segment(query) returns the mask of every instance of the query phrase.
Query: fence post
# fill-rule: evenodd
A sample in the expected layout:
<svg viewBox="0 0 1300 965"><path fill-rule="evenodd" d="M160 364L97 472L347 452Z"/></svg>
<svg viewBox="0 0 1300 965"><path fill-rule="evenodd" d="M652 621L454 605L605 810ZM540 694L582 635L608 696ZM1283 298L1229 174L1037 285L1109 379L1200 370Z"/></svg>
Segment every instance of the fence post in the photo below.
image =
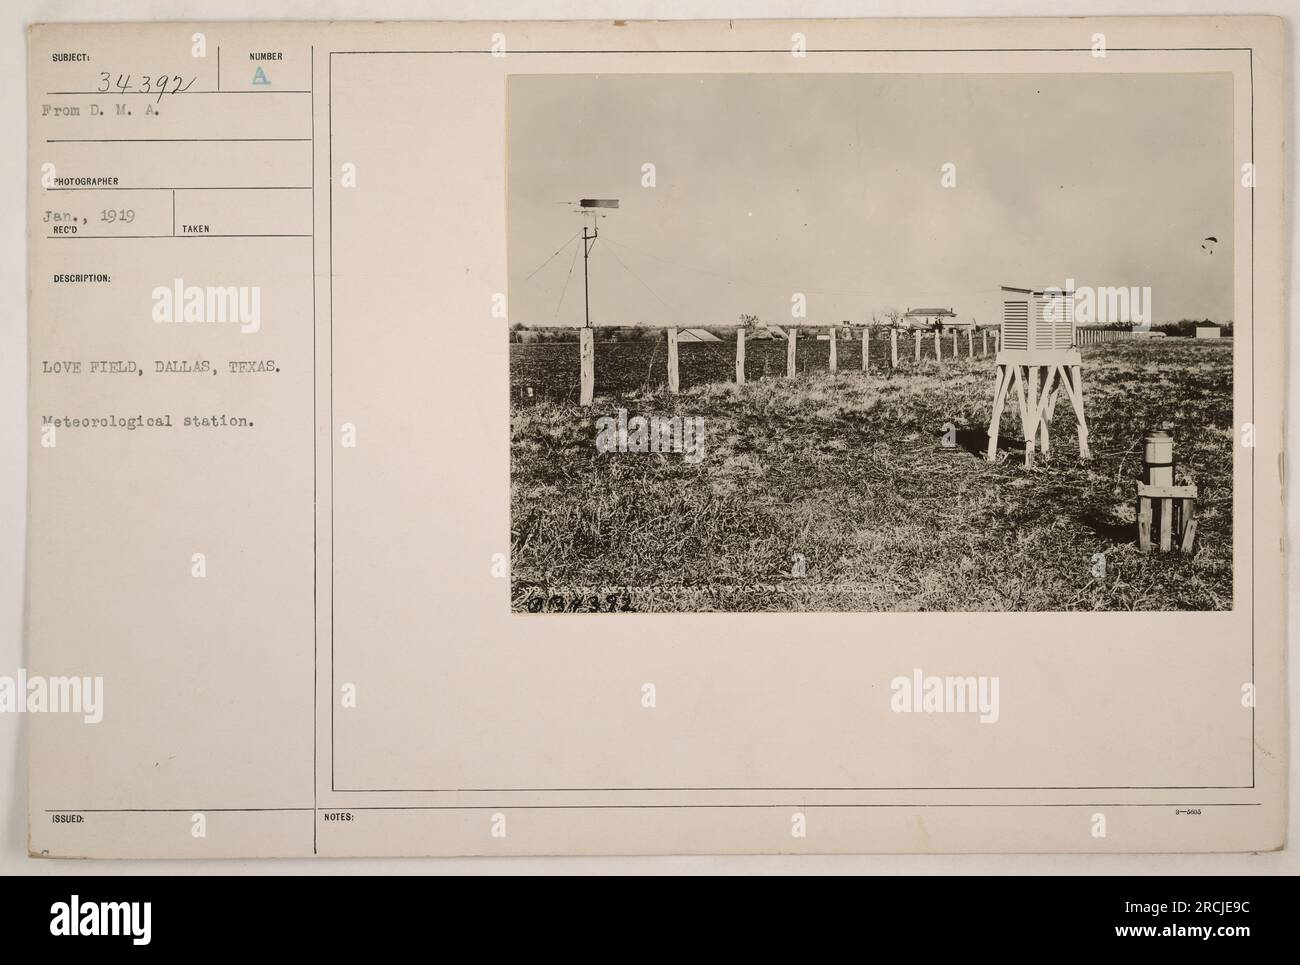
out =
<svg viewBox="0 0 1300 965"><path fill-rule="evenodd" d="M896 328L891 327L890 332L890 350L891 368L897 368L898 364L898 352L897 337L898 333Z"/></svg>
<svg viewBox="0 0 1300 965"><path fill-rule="evenodd" d="M968 339L968 358L973 358L973 328L967 331Z"/></svg>
<svg viewBox="0 0 1300 965"><path fill-rule="evenodd" d="M787 377L794 377L796 373L796 351L797 329L791 325L787 334Z"/></svg>
<svg viewBox="0 0 1300 965"><path fill-rule="evenodd" d="M936 329L934 333L934 338L936 354L936 362L942 362L941 351L940 329Z"/></svg>
<svg viewBox="0 0 1300 965"><path fill-rule="evenodd" d="M679 393L680 386L678 357L678 332L676 327L667 327L667 350L668 388L671 393Z"/></svg>
<svg viewBox="0 0 1300 965"><path fill-rule="evenodd" d="M957 330L954 328L951 333L952 339L952 355L954 359L957 357Z"/></svg>
<svg viewBox="0 0 1300 965"><path fill-rule="evenodd" d="M837 356L836 327L832 326L829 330L829 347L830 351L829 358L829 371L834 374L837 370Z"/></svg>
<svg viewBox="0 0 1300 965"><path fill-rule="evenodd" d="M745 382L745 327L742 325L737 327L736 356L736 383L743 385Z"/></svg>
<svg viewBox="0 0 1300 965"><path fill-rule="evenodd" d="M986 355L988 354L988 331L987 329L983 331L982 336L983 345L982 349L982 353Z"/></svg>
<svg viewBox="0 0 1300 965"><path fill-rule="evenodd" d="M593 330L589 327L582 327L580 331L580 405L585 406L591 405L594 393L594 337Z"/></svg>
<svg viewBox="0 0 1300 965"><path fill-rule="evenodd" d="M862 338L861 355L861 368L864 373L868 371L869 358L870 328L864 328L861 334Z"/></svg>
<svg viewBox="0 0 1300 965"><path fill-rule="evenodd" d="M914 348L914 361L919 364L921 355L921 332L913 330Z"/></svg>

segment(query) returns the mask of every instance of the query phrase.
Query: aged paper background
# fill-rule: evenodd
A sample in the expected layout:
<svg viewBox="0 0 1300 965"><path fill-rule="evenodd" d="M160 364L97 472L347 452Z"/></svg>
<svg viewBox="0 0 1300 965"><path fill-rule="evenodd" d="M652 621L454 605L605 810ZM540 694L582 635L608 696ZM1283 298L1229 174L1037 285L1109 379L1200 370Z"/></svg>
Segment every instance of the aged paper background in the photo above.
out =
<svg viewBox="0 0 1300 965"><path fill-rule="evenodd" d="M829 850L1213 850L1269 846L1282 829L1282 705L1264 694L1281 683L1281 576L1276 543L1244 534L1280 532L1277 478L1237 467L1238 607L1231 614L812 616L719 616L618 616L612 649L609 624L548 618L523 626L505 611L504 586L475 564L507 545L504 337L484 312L485 296L504 287L503 77L515 62L439 55L336 53L330 51L481 49L486 24L346 27L209 25L224 47L294 49L307 86L325 80L333 102L255 122L330 133L332 153L314 152L314 182L327 185L333 157L388 171L347 202L316 192L315 223L333 234L276 257L267 287L282 320L257 351L299 363L254 400L281 421L266 441L197 476L190 460L146 455L148 482L103 472L121 441L110 436L70 454L58 473L42 468L33 448L33 529L83 538L80 556L53 538L32 545L32 669L82 659L88 638L133 669L114 699L139 709L93 731L50 717L33 722L33 847L41 851L51 807L101 812L64 854L257 855L321 854ZM913 666L950 666L973 648L1017 691L1041 694L983 745L931 719L921 761L901 747L876 747L888 678ZM1280 340L1281 221L1273 204L1255 212L1255 315L1236 340L1238 406L1262 426L1256 465L1275 466L1281 429L1255 412L1282 411L1280 356L1255 347ZM791 24L618 27L620 49L731 46L713 37L788 36ZM57 292L40 306L64 321L58 336L109 358L156 355L149 328L139 344L58 302ZM822 55L797 70L982 70L985 54ZM155 579L199 532L213 555L239 558L240 579L197 601L187 568L173 567L174 584ZM1116 50L1106 70L1226 70L1248 80L1251 65L1220 51L1129 57ZM611 47L609 26L508 26L514 50ZM1060 46L1057 23L963 27L966 46ZM1280 77L1254 64L1256 163L1278 142ZM1224 679L1250 679L1246 638L1254 624L1260 758L1231 701L1216 700ZM890 47L914 46L915 24L834 25L837 47ZM327 400L367 431L368 462L330 459ZM691 713L648 721L622 693L646 678L679 695ZM1124 46L1195 46L1196 24L1099 25L1138 39ZM560 54L527 71L647 71L634 57ZM330 721L329 672L384 700ZM788 56L729 54L707 70L795 70ZM456 326L463 364L430 368L440 320ZM1241 24L1220 25L1213 46L1259 46L1261 63L1278 63L1275 32L1227 44ZM220 840L187 841L190 811L223 809ZM1085 809L1126 807L1105 843L1087 838ZM1208 809L1192 834L1162 816L1166 805L1249 804ZM1105 713L1086 716L1049 694L1088 691L1108 693ZM1041 52L996 70L1061 71L1060 54ZM383 242L414 211L448 226ZM787 832L791 809L815 815L817 834L793 843ZM344 834L311 822L315 810L360 814ZM698 55L658 54L653 70L700 71ZM254 271L265 253L229 245L230 270ZM142 27L121 49L160 44L176 27ZM510 815L511 836L499 845L482 832L494 811ZM1238 86L1237 140L1249 144L1249 86ZM309 512L312 488L334 507L333 533ZM184 253L161 253L149 276L184 273ZM102 565L129 543L130 563L105 580ZM1238 253L1251 253L1248 211L1238 210ZM1236 318L1252 315L1239 258ZM333 362L312 381L301 365L315 351ZM114 254L113 275L137 270L129 256ZM804 639L802 661L791 665L789 638ZM41 580L41 567L61 573L61 589ZM325 613L333 613L333 641L318 633ZM103 316L132 310L107 298ZM136 176L166 168L157 154ZM931 26L931 47L953 42ZM312 612L312 535L318 580ZM51 30L50 50L71 44ZM191 457L212 459L206 442Z"/></svg>

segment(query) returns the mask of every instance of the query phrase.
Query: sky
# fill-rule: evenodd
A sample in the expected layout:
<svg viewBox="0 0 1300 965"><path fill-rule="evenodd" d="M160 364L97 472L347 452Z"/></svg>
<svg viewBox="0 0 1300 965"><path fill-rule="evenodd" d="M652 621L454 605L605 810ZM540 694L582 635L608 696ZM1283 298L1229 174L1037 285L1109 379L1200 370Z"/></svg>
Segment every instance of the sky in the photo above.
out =
<svg viewBox="0 0 1300 965"><path fill-rule="evenodd" d="M616 198L621 207L594 222L600 234L589 255L592 324L734 325L742 313L778 324L790 320L794 293L806 296L808 322L866 321L891 309L946 306L981 323L1000 319L1000 287L1149 286L1153 321L1232 318L1232 211L1238 176L1232 150L1232 82L1229 74L892 74L515 75L510 78L508 128L509 320L533 325L582 324L583 302L582 215L569 203L581 198ZM955 165L956 186L942 186L945 164ZM642 186L644 164L654 164L655 186Z"/></svg>

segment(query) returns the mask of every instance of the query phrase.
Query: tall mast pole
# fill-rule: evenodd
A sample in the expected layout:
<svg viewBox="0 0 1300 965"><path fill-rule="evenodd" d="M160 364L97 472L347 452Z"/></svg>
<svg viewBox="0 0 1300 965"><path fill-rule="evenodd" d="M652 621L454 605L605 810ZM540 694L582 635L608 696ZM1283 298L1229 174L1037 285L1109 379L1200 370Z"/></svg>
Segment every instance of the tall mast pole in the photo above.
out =
<svg viewBox="0 0 1300 965"><path fill-rule="evenodd" d="M585 316L585 327L590 327L589 298L589 272L588 265L590 248L588 241L594 242L598 234L598 230L593 225L590 236L587 228L584 224L583 231L584 265L584 294Z"/></svg>
<svg viewBox="0 0 1300 965"><path fill-rule="evenodd" d="M578 208L585 217L591 217L590 227L584 220L582 231L582 238L584 262L584 328L590 328L589 254L598 236L598 228L595 221L596 217L603 217L596 209L617 209L620 202L616 199L588 199L577 200Z"/></svg>

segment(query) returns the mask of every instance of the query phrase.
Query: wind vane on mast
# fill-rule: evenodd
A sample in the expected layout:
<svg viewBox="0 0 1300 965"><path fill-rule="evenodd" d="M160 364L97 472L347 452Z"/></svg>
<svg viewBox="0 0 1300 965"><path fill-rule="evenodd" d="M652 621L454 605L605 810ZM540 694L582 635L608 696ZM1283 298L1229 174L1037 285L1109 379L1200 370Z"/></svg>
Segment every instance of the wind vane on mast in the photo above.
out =
<svg viewBox="0 0 1300 965"><path fill-rule="evenodd" d="M592 222L589 228L585 223L582 230L584 265L584 300L585 320L584 327L590 328L589 293L589 254L598 235L598 229L595 224L595 217L607 217L598 209L618 209L619 199L599 199L583 198L576 202L577 210L585 216L591 216Z"/></svg>

